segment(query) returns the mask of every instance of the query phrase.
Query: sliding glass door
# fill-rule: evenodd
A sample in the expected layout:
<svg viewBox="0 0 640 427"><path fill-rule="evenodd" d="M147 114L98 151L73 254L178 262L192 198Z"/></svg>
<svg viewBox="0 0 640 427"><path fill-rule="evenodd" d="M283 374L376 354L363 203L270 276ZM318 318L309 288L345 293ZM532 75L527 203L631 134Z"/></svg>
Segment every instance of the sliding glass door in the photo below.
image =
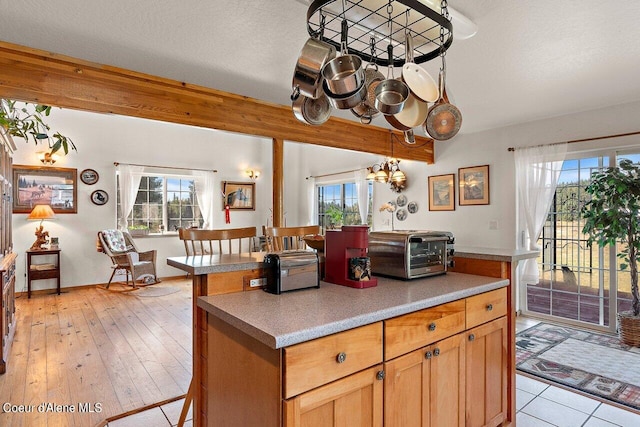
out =
<svg viewBox="0 0 640 427"><path fill-rule="evenodd" d="M541 276L538 284L526 285L526 312L540 316L575 324L585 322L604 329L615 331L617 311L629 309L631 303L630 294L630 281L628 271L619 271L619 262L616 257L616 251L620 248L591 246L587 244L586 236L582 233L583 221L580 215L580 209L588 198L585 189L589 183L592 172L600 168L607 167L624 158L629 158L636 162L640 161L640 156L636 153L620 153L617 157L613 155L565 160L554 199L538 245L542 248L538 260Z"/></svg>

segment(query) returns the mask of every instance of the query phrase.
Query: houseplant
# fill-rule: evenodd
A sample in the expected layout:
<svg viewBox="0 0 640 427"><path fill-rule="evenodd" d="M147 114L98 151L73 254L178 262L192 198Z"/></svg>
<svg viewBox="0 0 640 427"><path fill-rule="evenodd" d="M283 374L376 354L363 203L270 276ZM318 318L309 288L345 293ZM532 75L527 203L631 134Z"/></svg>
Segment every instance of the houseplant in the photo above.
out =
<svg viewBox="0 0 640 427"><path fill-rule="evenodd" d="M334 229L341 227L343 220L343 213L340 209L335 206L331 206L325 211L325 215L328 219L329 223L329 228Z"/></svg>
<svg viewBox="0 0 640 427"><path fill-rule="evenodd" d="M587 235L589 244L595 242L600 246L622 244L622 250L616 255L622 261L619 267L623 270L629 269L631 282L632 310L618 313L621 340L626 344L634 346L640 346L640 298L638 290L638 279L637 256L640 246L640 164L634 164L628 158L620 161L618 167L610 167L594 173L591 178L590 184L586 187L586 191L591 197L580 210L585 222L582 232Z"/></svg>
<svg viewBox="0 0 640 427"><path fill-rule="evenodd" d="M10 136L23 138L27 142L31 139L37 144L45 140L49 141L52 154L63 148L66 155L70 148L76 150L74 143L69 137L63 135L59 132L55 132L50 136L51 127L45 122L45 117L48 117L51 111L51 106L37 104L21 103L18 105L16 101L5 99L0 99L0 132L8 133Z"/></svg>

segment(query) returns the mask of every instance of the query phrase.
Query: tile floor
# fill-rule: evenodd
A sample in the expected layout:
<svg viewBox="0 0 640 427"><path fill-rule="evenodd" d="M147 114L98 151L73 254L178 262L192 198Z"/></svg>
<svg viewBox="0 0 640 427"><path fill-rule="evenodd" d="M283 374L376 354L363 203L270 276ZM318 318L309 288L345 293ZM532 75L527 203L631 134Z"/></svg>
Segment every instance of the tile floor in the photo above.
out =
<svg viewBox="0 0 640 427"><path fill-rule="evenodd" d="M622 409L579 394L574 393L519 374L516 377L516 427L640 427L640 414ZM155 408L108 423L108 427L173 427L177 424L183 401L179 400L158 408ZM539 322L534 319L518 318L517 325L517 331L531 327ZM185 427L192 427L192 416L190 410Z"/></svg>

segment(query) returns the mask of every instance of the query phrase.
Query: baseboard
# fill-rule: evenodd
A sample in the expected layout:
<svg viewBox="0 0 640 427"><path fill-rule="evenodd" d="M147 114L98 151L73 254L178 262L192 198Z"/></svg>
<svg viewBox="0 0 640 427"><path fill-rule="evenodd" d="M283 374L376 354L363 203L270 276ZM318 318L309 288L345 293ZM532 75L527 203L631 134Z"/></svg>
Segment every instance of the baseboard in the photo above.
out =
<svg viewBox="0 0 640 427"><path fill-rule="evenodd" d="M98 283L96 284L91 284L81 285L66 287L61 287L61 292L66 292L75 290L80 289L85 289L91 287L106 287L108 283ZM50 294L52 291L55 292L57 288L53 287L51 288L32 290L31 293L33 295ZM181 280L185 280L185 275L183 274L178 276L172 276L160 277L160 281ZM15 294L17 298L23 295L27 295L27 291L26 290L22 291L16 291ZM118 282L112 282L113 284Z"/></svg>

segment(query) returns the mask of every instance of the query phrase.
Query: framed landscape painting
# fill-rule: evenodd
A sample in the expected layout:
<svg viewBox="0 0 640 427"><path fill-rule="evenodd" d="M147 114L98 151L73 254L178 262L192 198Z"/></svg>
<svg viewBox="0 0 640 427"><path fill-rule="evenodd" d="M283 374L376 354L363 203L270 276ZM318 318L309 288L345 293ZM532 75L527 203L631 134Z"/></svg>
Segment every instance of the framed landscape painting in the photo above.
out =
<svg viewBox="0 0 640 427"><path fill-rule="evenodd" d="M222 181L223 204L223 208L228 205L230 210L255 210L255 183L247 183Z"/></svg>
<svg viewBox="0 0 640 427"><path fill-rule="evenodd" d="M447 175L430 176L428 177L429 197L429 211L451 211L455 210L455 187L454 182L455 178L454 174L445 174Z"/></svg>
<svg viewBox="0 0 640 427"><path fill-rule="evenodd" d="M459 169L459 184L460 188L459 195L459 206L472 205L489 205L489 165L484 165L482 166L468 167Z"/></svg>
<svg viewBox="0 0 640 427"><path fill-rule="evenodd" d="M49 204L55 213L77 213L77 170L69 168L60 168L14 165L13 170L13 213L30 213L34 206L38 204Z"/></svg>

